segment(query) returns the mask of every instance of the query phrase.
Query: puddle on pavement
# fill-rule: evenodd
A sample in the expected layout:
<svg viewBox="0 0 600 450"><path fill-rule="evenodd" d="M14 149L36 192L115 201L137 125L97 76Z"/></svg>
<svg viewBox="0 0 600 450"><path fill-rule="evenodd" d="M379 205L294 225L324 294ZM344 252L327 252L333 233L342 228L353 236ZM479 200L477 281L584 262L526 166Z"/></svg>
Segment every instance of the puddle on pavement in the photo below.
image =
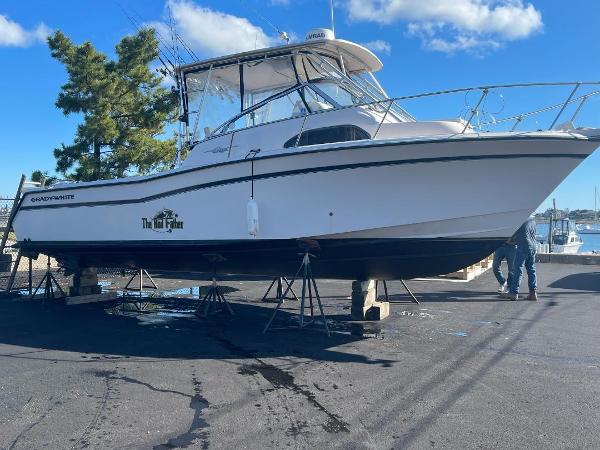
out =
<svg viewBox="0 0 600 450"><path fill-rule="evenodd" d="M460 337L467 337L468 335L468 333L463 331L453 331L455 332L450 332L449 334Z"/></svg>
<svg viewBox="0 0 600 450"><path fill-rule="evenodd" d="M404 316L411 317L427 318L431 318L435 317L435 316L427 312L420 311L416 311L402 310L404 311L400 311L394 312L394 315Z"/></svg>
<svg viewBox="0 0 600 450"><path fill-rule="evenodd" d="M174 310L165 308L160 305L151 303L146 303L143 310L139 311L134 303L125 303L111 308L105 309L105 313L112 315L129 317L137 319L139 325L151 326L164 325L166 328L171 323L180 319L193 320L197 319L194 313L196 309L176 309Z"/></svg>
<svg viewBox="0 0 600 450"><path fill-rule="evenodd" d="M379 324L373 323L369 323L345 322L332 320L328 322L329 327L332 332L337 333L368 338L373 338L381 340L385 339L385 332L388 331L382 329Z"/></svg>
<svg viewBox="0 0 600 450"><path fill-rule="evenodd" d="M204 285L202 286L197 286L165 290L158 290L146 287L142 290L141 299L150 299L182 298L187 299L194 298L198 299L203 297L211 286L209 285ZM98 283L102 286L103 292L107 292L116 291L119 296L127 296L133 299L140 298L140 292L134 289L130 290L125 290L121 288L111 287L112 283L108 281L102 281ZM240 289L238 288L227 286L219 286L221 293L225 295L240 291Z"/></svg>
<svg viewBox="0 0 600 450"><path fill-rule="evenodd" d="M158 293L160 297L193 297L197 298L206 295L211 286L212 285L205 285L201 286L197 286L161 291ZM219 285L219 289L222 294L229 294L233 292L237 292L241 290L235 287Z"/></svg>
<svg viewBox="0 0 600 450"><path fill-rule="evenodd" d="M369 338L373 338L383 340L385 337L383 330L379 326L375 324L370 324L350 323L350 335L357 336Z"/></svg>
<svg viewBox="0 0 600 450"><path fill-rule="evenodd" d="M155 313L143 314L139 314L135 316L139 322L139 325L162 325L167 326L173 322L179 319L195 319L194 310L185 312L179 311L175 312L167 311L159 311Z"/></svg>

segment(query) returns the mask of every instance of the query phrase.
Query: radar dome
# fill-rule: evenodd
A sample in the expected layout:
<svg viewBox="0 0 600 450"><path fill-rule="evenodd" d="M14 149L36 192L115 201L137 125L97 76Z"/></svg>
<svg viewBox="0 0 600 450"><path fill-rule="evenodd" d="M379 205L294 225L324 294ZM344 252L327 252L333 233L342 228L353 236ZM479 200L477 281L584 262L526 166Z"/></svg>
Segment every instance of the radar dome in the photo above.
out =
<svg viewBox="0 0 600 450"><path fill-rule="evenodd" d="M334 33L331 29L323 28L316 28L311 30L307 33L305 37L305 41L309 41L322 40L326 39L328 40L335 39Z"/></svg>

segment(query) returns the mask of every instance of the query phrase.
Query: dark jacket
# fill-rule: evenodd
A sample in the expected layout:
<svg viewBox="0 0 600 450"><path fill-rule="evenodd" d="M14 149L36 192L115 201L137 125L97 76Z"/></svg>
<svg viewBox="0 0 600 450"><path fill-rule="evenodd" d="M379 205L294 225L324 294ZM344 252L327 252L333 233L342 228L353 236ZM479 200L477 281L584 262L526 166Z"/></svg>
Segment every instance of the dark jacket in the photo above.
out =
<svg viewBox="0 0 600 450"><path fill-rule="evenodd" d="M537 242L536 237L536 223L534 218L530 217L517 231L514 235L513 238L517 245L518 249L524 250L535 251Z"/></svg>

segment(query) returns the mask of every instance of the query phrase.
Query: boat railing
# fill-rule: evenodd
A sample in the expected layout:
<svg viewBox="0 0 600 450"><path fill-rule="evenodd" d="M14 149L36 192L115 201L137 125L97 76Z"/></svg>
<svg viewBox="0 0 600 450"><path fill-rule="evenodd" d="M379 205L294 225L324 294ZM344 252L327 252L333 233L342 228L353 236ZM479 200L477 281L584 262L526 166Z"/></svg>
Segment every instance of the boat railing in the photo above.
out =
<svg viewBox="0 0 600 450"><path fill-rule="evenodd" d="M503 131L515 132L529 119L536 119L534 128L519 131L532 131L553 130L559 123L558 128L565 129L558 121L569 113L567 129L574 128L574 123L591 99L597 100L600 106L600 81L579 81L577 82L550 82L522 83L491 85L443 90L371 101L357 101L352 104L325 109L308 111L304 114L236 129L229 127L237 119L250 112L263 106L274 99L286 95L295 90L305 88L309 83L293 86L268 99L255 105L216 128L214 132L204 140L209 140L219 136L230 135L229 154L233 143L235 134L246 129L259 127L273 123L300 119L300 128L296 137L296 146L299 144L303 133L310 128L310 118L338 111L360 107L369 109L375 114L380 115L375 132L371 135L371 139L376 139L386 120L406 122L443 119L441 109L434 105L419 110L413 102L431 99L436 100L445 96L464 95L464 106L458 110L454 109L444 118L452 120L460 119L463 125L460 133ZM503 117L506 101L504 91L519 91L524 88L571 88L552 102L545 100L541 106L531 109L520 108L516 111L507 111ZM533 100L535 96L525 95L518 98L520 102ZM544 118L547 122L544 127L536 118ZM493 97L497 103L495 107L490 107L490 101ZM424 116L433 112L435 117L425 118ZM588 124L588 126L600 127L600 123ZM410 110L410 115L401 114ZM595 120L600 119L600 115L595 115ZM592 118L587 115L586 120Z"/></svg>
<svg viewBox="0 0 600 450"><path fill-rule="evenodd" d="M385 121L393 115L395 110L410 111L416 121L422 120L417 112L406 106L409 102L448 95L457 94L465 94L465 105L456 117L461 119L463 124L462 134L471 131L481 132L500 131L499 127L508 127L504 131L515 131L528 119L539 117L547 113L552 113L547 119L547 126L542 126L536 121L535 130L540 131L544 129L550 130L555 129L561 118L565 118L570 106L574 109L567 120L572 125L581 113L588 100L593 97L600 98L600 81L578 81L576 82L546 82L502 84L443 90L358 103L337 108L307 112L303 118L296 141L296 146L300 141L302 133L307 129L306 122L309 117L350 108L367 107L381 114L377 127L370 139L376 139ZM504 94L500 91L534 87L539 88L549 88L570 87L566 95L551 103L529 110L518 112L509 113L505 116L500 116L504 109ZM496 95L496 102L503 104L493 112L489 110L489 99ZM467 98L474 95L473 107ZM525 100L529 97L522 97L521 100ZM585 88L586 92L580 92Z"/></svg>

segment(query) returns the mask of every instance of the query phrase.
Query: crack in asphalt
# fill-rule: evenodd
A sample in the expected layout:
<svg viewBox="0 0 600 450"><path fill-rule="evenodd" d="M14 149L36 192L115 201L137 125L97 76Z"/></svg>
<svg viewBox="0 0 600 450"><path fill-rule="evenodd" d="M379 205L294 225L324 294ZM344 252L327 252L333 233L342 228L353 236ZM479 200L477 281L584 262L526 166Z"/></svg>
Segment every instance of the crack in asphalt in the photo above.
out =
<svg viewBox="0 0 600 450"><path fill-rule="evenodd" d="M59 402L54 402L42 413L38 419L21 431L17 437L16 437L8 448L8 450L13 450L20 439L41 422L52 410ZM49 401L52 401L53 397L49 397ZM28 403L30 402L31 398L27 402Z"/></svg>
<svg viewBox="0 0 600 450"><path fill-rule="evenodd" d="M180 448L186 448L196 444L196 440L201 440L199 448L208 449L209 445L209 432L205 429L210 426L203 417L203 410L210 406L209 402L202 396L201 385L194 372L192 380L193 386L195 394L191 395L175 390L158 388L146 382L124 375L119 375L115 370L93 370L88 372L95 376L105 378L107 385L107 389L104 396L103 401L94 418L81 437L74 443L73 448L79 443L84 441L83 439L96 423L105 407L109 392L108 385L110 380L122 381L131 384L135 384L143 386L152 391L180 396L190 399L189 407L194 413L191 424L188 430L183 433L168 440L166 443L157 445L153 447L156 450Z"/></svg>
<svg viewBox="0 0 600 450"><path fill-rule="evenodd" d="M190 399L190 403L189 407L195 412L191 423L189 429L185 432L175 437L168 440L167 443L158 445L153 447L154 450L159 450L179 448L186 448L192 445L196 446L196 441L200 439L200 448L205 449L209 449L209 432L207 429L209 426L208 422L203 418L203 411L210 406L209 402L201 395L201 384L194 374L192 380L194 387L195 394Z"/></svg>

